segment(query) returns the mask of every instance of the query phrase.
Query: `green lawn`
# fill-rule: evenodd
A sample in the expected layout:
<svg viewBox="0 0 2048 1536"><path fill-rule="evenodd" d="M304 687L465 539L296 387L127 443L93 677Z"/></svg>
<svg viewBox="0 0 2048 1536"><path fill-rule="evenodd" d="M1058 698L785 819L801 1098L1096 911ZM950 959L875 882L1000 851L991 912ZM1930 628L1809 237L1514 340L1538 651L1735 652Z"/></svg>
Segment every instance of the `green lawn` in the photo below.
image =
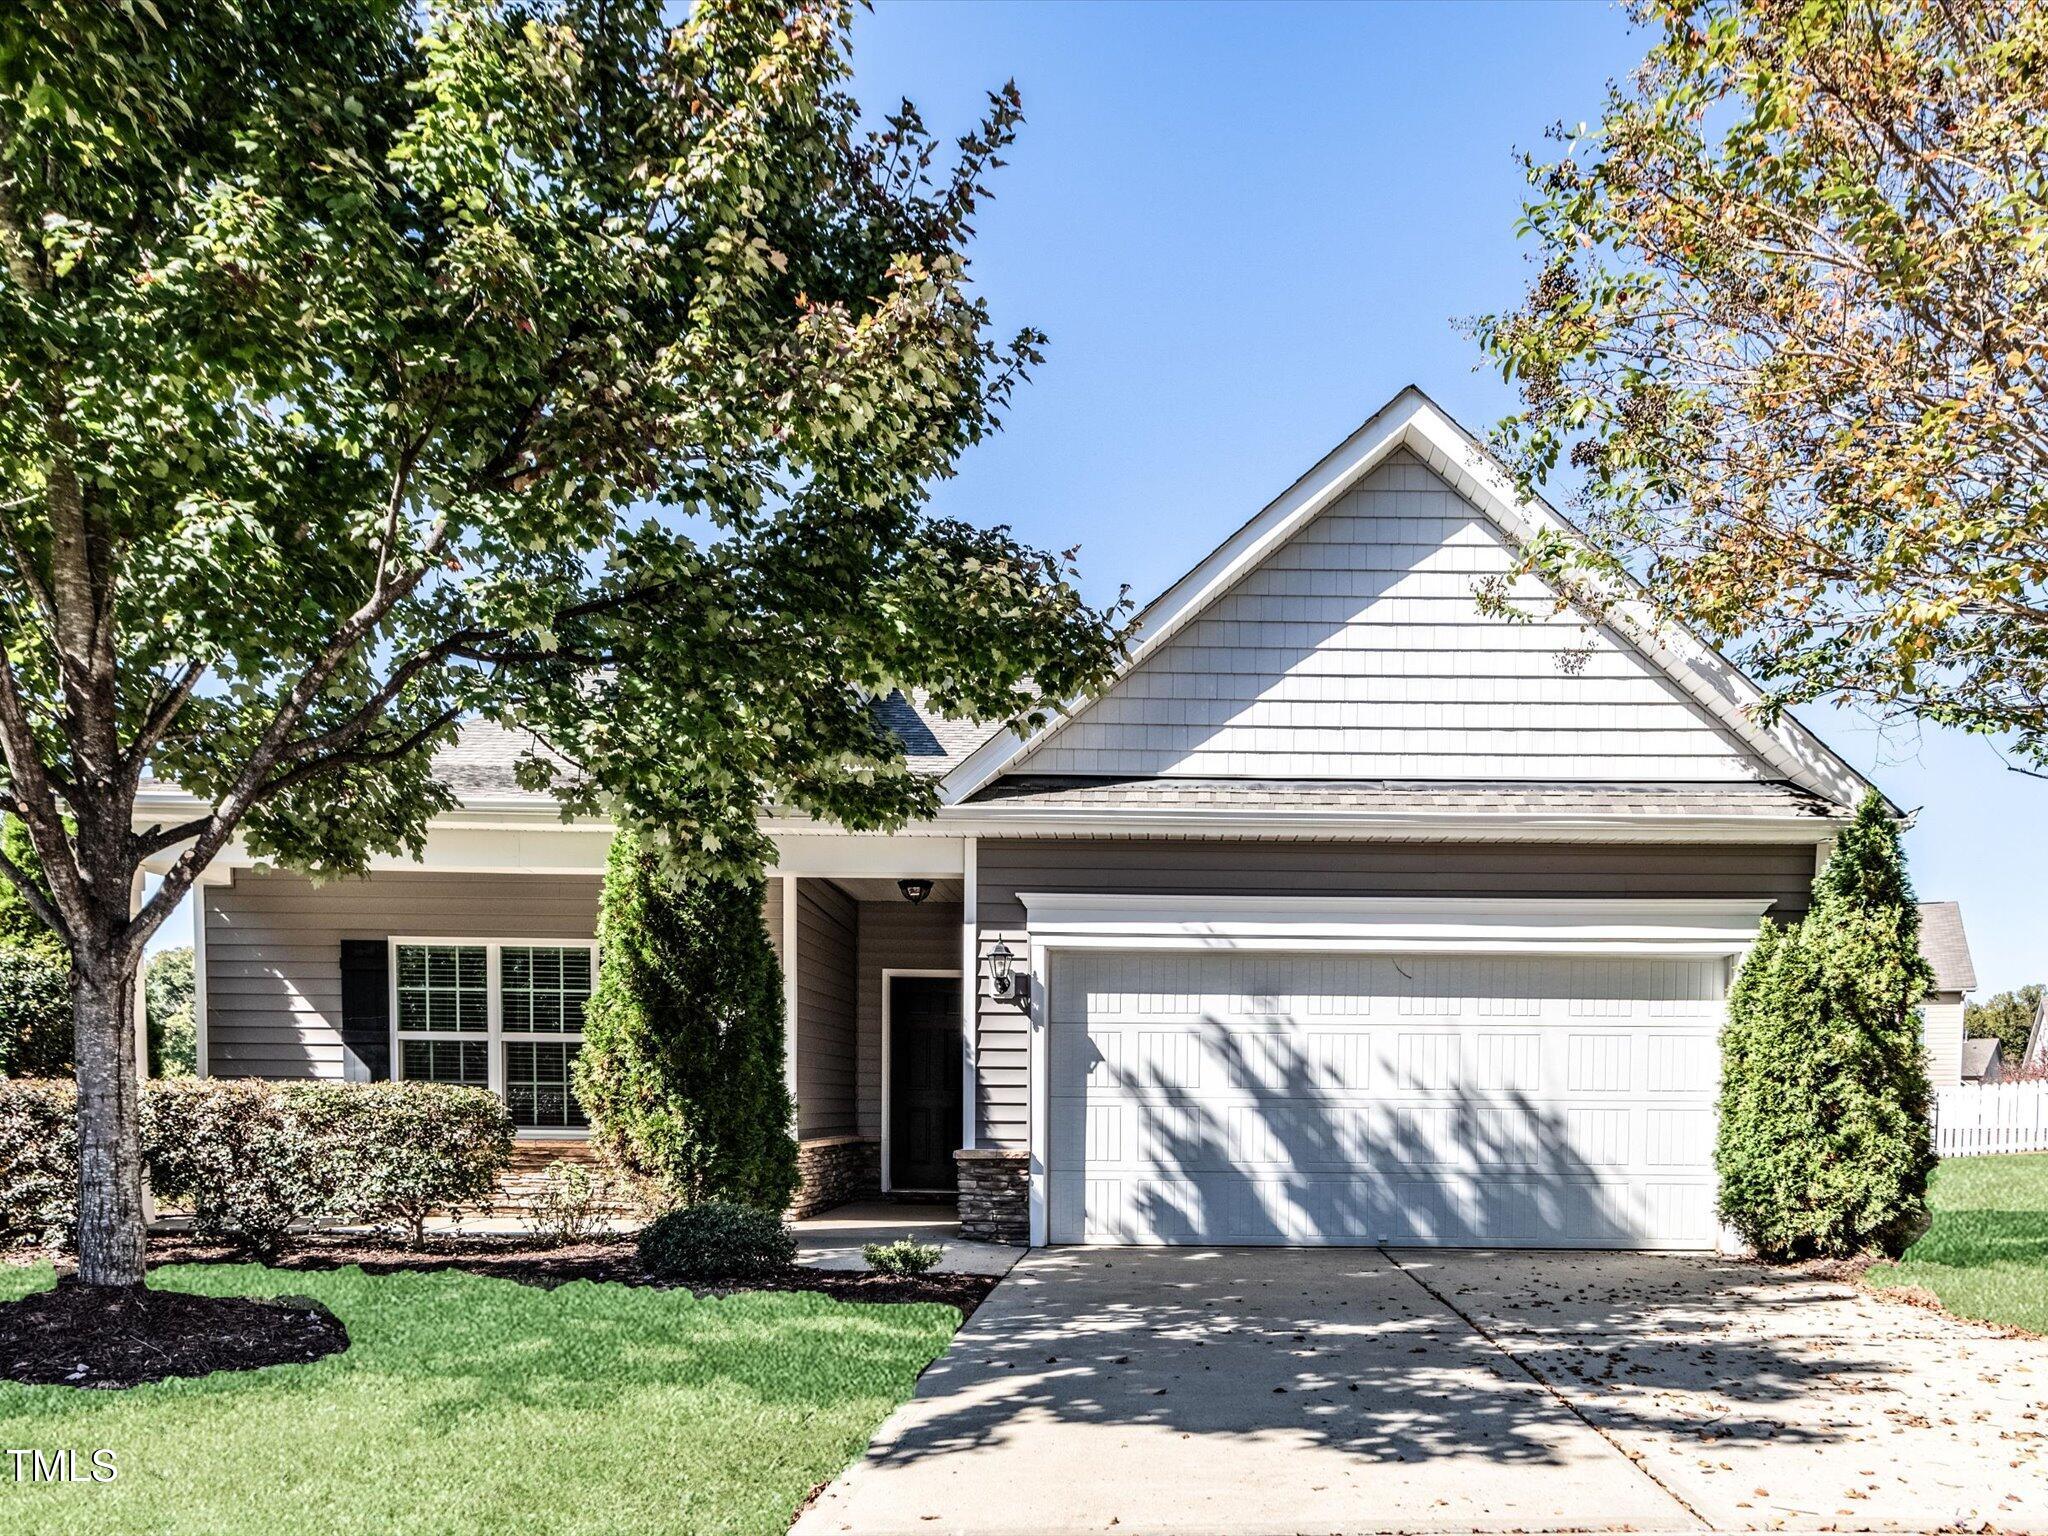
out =
<svg viewBox="0 0 2048 1536"><path fill-rule="evenodd" d="M1950 1312L2048 1334L2048 1153L1949 1159L1938 1165L1930 1194L1935 1213L1933 1228L1896 1264L1875 1265L1866 1276L1873 1286L1912 1285L1933 1292Z"/></svg>
<svg viewBox="0 0 2048 1536"><path fill-rule="evenodd" d="M356 1270L284 1273L253 1266L178 1266L154 1272L151 1284L205 1294L313 1294L347 1323L352 1347L317 1363L101 1392L0 1383L0 1448L74 1448L82 1470L94 1448L117 1452L117 1482L63 1486L16 1484L0 1455L0 1532L218 1536L362 1533L782 1533L805 1493L846 1466L954 1331L958 1314L946 1306L851 1305L808 1293L760 1293L701 1301L684 1292L576 1282L552 1291L455 1273L367 1276ZM0 1300L50 1285L50 1270L0 1268Z"/></svg>

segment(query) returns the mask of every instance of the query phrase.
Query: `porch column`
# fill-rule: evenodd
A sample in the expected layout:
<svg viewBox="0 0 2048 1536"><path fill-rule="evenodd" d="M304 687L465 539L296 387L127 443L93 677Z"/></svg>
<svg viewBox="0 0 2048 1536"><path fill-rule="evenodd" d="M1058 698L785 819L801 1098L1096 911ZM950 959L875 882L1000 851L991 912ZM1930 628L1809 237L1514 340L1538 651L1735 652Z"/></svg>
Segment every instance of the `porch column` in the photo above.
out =
<svg viewBox="0 0 2048 1536"><path fill-rule="evenodd" d="M792 1133L796 1130L797 1056L799 1033L799 931L798 877L785 872L781 878L783 961L783 991L785 1010L785 1084L792 1102Z"/></svg>
<svg viewBox="0 0 2048 1536"><path fill-rule="evenodd" d="M977 1146L976 1063L978 1036L978 838L967 837L963 849L963 894L961 932L961 984L963 1047L963 1100L962 1149L971 1150Z"/></svg>

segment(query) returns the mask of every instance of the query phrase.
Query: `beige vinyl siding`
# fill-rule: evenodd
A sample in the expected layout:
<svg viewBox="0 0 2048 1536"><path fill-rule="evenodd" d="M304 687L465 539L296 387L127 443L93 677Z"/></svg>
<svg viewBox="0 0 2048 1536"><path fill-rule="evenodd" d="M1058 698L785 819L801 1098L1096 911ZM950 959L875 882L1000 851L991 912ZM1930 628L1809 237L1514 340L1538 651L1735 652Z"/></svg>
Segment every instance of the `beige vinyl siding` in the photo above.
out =
<svg viewBox="0 0 2048 1536"><path fill-rule="evenodd" d="M851 1134L855 1126L855 998L852 978L857 941L858 911L856 902L825 880L799 880L797 914L798 1019L796 1068L799 1136L810 1137Z"/></svg>
<svg viewBox="0 0 2048 1536"><path fill-rule="evenodd" d="M857 1105L859 1134L879 1139L881 1114L880 1094L883 970L959 970L962 905L929 900L915 907L903 900L884 900L859 903Z"/></svg>
<svg viewBox="0 0 2048 1536"><path fill-rule="evenodd" d="M341 940L395 937L590 939L595 933L599 881L593 877L388 872L322 886L284 873L238 871L231 885L207 889L204 904L208 1074L218 1076L339 1079L341 1075L340 946Z"/></svg>
<svg viewBox="0 0 2048 1536"><path fill-rule="evenodd" d="M1928 1058L1929 1079L1934 1088L1955 1087L1961 1083L1965 1002L1962 993L1940 992L1931 995L1922 1006L1923 1032Z"/></svg>
<svg viewBox="0 0 2048 1536"><path fill-rule="evenodd" d="M1024 962L1029 938L1019 891L1184 895L1511 897L1717 897L1771 900L1780 916L1804 910L1814 867L1811 845L1720 846L1389 842L1345 844L1265 841L984 839L979 843L979 940L983 955L1000 939ZM984 1144L1022 1146L1027 1142L1027 1028L1022 1010L992 998L985 959L978 978L977 1121Z"/></svg>
<svg viewBox="0 0 2048 1536"><path fill-rule="evenodd" d="M1644 657L1612 635L1550 611L1548 592L1530 577L1516 586L1533 623L1484 616L1475 605L1474 582L1507 573L1515 558L1496 527L1415 457L1404 452L1390 459L1313 521L1017 766L1034 773L1294 778L1627 781L1742 781L1774 776Z"/></svg>

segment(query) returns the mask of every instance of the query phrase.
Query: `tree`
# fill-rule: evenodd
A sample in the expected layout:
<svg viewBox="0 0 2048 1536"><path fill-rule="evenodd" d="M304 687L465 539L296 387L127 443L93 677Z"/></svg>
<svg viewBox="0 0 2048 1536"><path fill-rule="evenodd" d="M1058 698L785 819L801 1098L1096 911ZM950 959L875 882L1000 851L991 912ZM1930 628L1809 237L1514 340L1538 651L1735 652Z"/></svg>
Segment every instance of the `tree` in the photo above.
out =
<svg viewBox="0 0 2048 1536"><path fill-rule="evenodd" d="M196 1071L196 1034L194 952L191 946L173 946L151 955L144 968L144 982L149 1058L149 1076L192 1076Z"/></svg>
<svg viewBox="0 0 2048 1536"><path fill-rule="evenodd" d="M1848 1256L1873 1250L1896 1255L1926 1228L1926 1184L1934 1163L1927 1078L1918 1007L1932 979L1918 946L1919 922L1896 825L1874 792L1866 798L1814 883L1813 905L1804 917L1782 928L1767 918L1732 990L1723 1037L1723 1071L1716 1159L1723 1219L1767 1257Z"/></svg>
<svg viewBox="0 0 2048 1536"><path fill-rule="evenodd" d="M792 1101L786 1085L782 975L765 926L762 882L719 875L677 876L655 848L621 834L610 852L600 912L600 977L586 1010L585 1039L575 1067L575 1090L601 1144L620 1165L679 1205L721 1201L783 1211L798 1185Z"/></svg>
<svg viewBox="0 0 2048 1536"><path fill-rule="evenodd" d="M842 0L702 0L673 28L658 1L203 0L177 9L57 0L0 17L0 801L24 822L41 867L0 867L70 951L79 1097L81 1279L130 1286L143 1278L134 1052L123 1021L145 943L227 841L319 877L361 872L374 853L418 852L431 816L453 803L432 762L468 714L533 732L523 783L662 839L706 869L756 865L764 803L872 829L928 812L937 800L866 706L873 693L918 686L946 713L1029 723L1109 674L1120 616L1079 599L1068 559L929 513L927 491L998 419L1041 338L996 343L966 275L971 222L1020 113L1004 88L948 164L908 105L870 131L847 90L849 14ZM154 825L135 820L145 777L181 786L193 808ZM160 888L131 913L134 875L146 859L168 863Z"/></svg>
<svg viewBox="0 0 2048 1536"><path fill-rule="evenodd" d="M2048 212L2048 10L2014 0L1632 0L1632 16L1654 32L1647 58L1627 87L1611 87L1598 125L1565 133L1556 160L1524 159L1533 192L1524 214L1541 272L1518 309L1474 322L1477 337L1523 398L1500 436L1531 486L1568 462L1583 478L1575 503L1590 539L1540 538L1529 560L1582 608L1607 612L1640 576L1656 616L1734 643L1768 690L1769 713L1816 698L2003 736L2019 763L2048 766Z"/></svg>
<svg viewBox="0 0 2048 1536"><path fill-rule="evenodd" d="M2034 1022L2038 1018L2044 991L2044 984L2036 983L1995 995L1987 1001L1967 1003L1964 1015L1965 1036L1994 1036L2000 1040L2005 1062L2011 1066L2023 1065Z"/></svg>

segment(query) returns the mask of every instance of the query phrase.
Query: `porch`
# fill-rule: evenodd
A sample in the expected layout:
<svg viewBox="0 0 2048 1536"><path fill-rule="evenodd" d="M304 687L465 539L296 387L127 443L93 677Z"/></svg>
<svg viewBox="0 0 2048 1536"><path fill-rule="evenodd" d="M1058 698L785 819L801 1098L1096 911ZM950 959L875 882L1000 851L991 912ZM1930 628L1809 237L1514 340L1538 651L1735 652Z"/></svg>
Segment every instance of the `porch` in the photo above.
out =
<svg viewBox="0 0 2048 1536"><path fill-rule="evenodd" d="M973 1135L973 1085L962 974L971 939L961 878L947 875L801 876L783 871L769 881L766 924L784 971L788 1084L797 1105L800 1186L790 1214L799 1221L857 1202L888 1196L950 1200L959 1190L956 1156Z"/></svg>

